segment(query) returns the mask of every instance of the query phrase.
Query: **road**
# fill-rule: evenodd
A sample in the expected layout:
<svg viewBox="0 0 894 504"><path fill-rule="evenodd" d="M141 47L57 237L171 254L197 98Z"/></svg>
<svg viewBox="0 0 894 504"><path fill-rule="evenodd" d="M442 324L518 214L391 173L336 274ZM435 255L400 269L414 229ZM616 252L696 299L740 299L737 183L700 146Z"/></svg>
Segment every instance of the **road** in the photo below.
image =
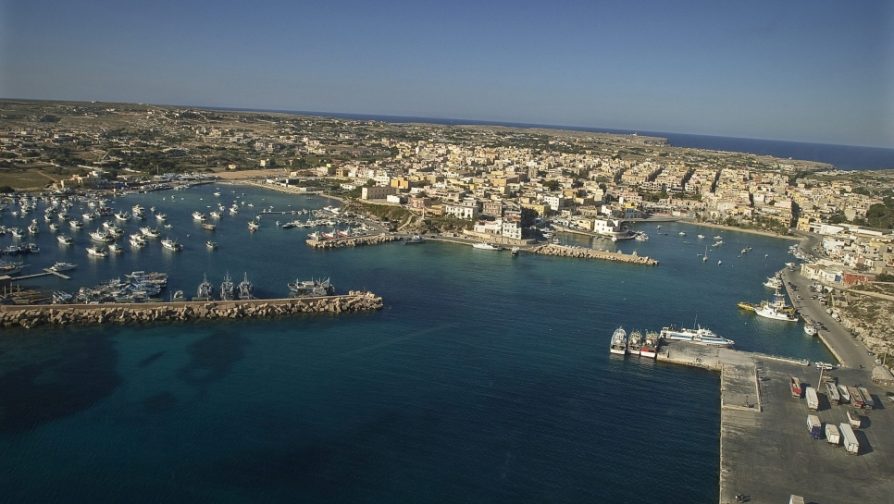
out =
<svg viewBox="0 0 894 504"><path fill-rule="evenodd" d="M812 282L796 271L791 271L786 268L783 272L782 277L792 303L802 316L821 324L820 330L826 344L838 358L841 365L856 368L862 366L866 369L871 369L874 365L874 358L868 355L866 347L852 336L850 332L828 314L825 307L819 301L811 298L810 286ZM790 287L789 282L795 287Z"/></svg>

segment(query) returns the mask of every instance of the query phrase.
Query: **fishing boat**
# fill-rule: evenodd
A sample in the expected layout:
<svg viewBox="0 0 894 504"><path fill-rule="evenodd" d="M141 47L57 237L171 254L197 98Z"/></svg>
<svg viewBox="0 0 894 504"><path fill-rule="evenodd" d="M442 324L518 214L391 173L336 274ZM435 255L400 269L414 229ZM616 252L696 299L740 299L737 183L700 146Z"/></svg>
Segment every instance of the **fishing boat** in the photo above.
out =
<svg viewBox="0 0 894 504"><path fill-rule="evenodd" d="M212 295L213 287L211 283L207 280L207 276L203 274L203 281L199 285L197 289L197 294L194 300L207 301L212 299Z"/></svg>
<svg viewBox="0 0 894 504"><path fill-rule="evenodd" d="M784 295L777 290L772 301L764 301L754 309L755 313L759 316L770 319L791 322L796 322L797 318L785 304L785 300Z"/></svg>
<svg viewBox="0 0 894 504"><path fill-rule="evenodd" d="M248 222L248 228L250 232L254 232L258 230L260 226L259 225L256 221L253 220Z"/></svg>
<svg viewBox="0 0 894 504"><path fill-rule="evenodd" d="M627 347L628 352L632 355L639 355L642 345L643 336L641 332L637 330L634 330L628 334Z"/></svg>
<svg viewBox="0 0 894 504"><path fill-rule="evenodd" d="M161 241L162 247L168 250L174 251L178 251L182 250L182 245L175 240L170 238L166 238Z"/></svg>
<svg viewBox="0 0 894 504"><path fill-rule="evenodd" d="M129 237L129 242L132 248L141 248L147 244L146 240L142 234L133 233Z"/></svg>
<svg viewBox="0 0 894 504"><path fill-rule="evenodd" d="M220 300L233 300L235 297L235 286L228 272L227 271L220 286Z"/></svg>
<svg viewBox="0 0 894 504"><path fill-rule="evenodd" d="M48 269L55 272L61 272L70 271L76 269L76 265L72 263L62 262L57 262L48 268Z"/></svg>
<svg viewBox="0 0 894 504"><path fill-rule="evenodd" d="M240 299L248 300L253 299L253 284L249 280L246 273L244 273L244 279L239 283L238 288L238 295Z"/></svg>
<svg viewBox="0 0 894 504"><path fill-rule="evenodd" d="M108 256L108 251L104 247L98 246L91 246L86 248L88 255L94 257L104 257Z"/></svg>
<svg viewBox="0 0 894 504"><path fill-rule="evenodd" d="M204 230L211 231L215 231L216 227L217 226L211 223L203 222L201 225Z"/></svg>
<svg viewBox="0 0 894 504"><path fill-rule="evenodd" d="M777 290L783 288L783 283L781 279L778 275L773 275L775 276L768 277L766 281L763 284L763 286L773 290Z"/></svg>
<svg viewBox="0 0 894 504"><path fill-rule="evenodd" d="M73 239L69 236L65 235L57 235L57 240L60 244L65 245L70 245L73 243Z"/></svg>
<svg viewBox="0 0 894 504"><path fill-rule="evenodd" d="M192 214L193 221L194 220L199 222L203 222L205 219L205 217L203 213L196 211L195 210Z"/></svg>
<svg viewBox="0 0 894 504"><path fill-rule="evenodd" d="M618 327L612 334L610 345L610 354L626 355L627 351L627 334L623 327Z"/></svg>
<svg viewBox="0 0 894 504"><path fill-rule="evenodd" d="M127 221L130 217L130 215L126 212L122 211L120 212L116 212L114 215L115 218L120 221Z"/></svg>
<svg viewBox="0 0 894 504"><path fill-rule="evenodd" d="M293 283L288 284L291 297L311 297L328 296L334 294L335 290L328 277L326 280L297 280Z"/></svg>
<svg viewBox="0 0 894 504"><path fill-rule="evenodd" d="M109 253L114 254L119 254L123 253L123 249L120 244L114 243L112 243L108 245L108 249Z"/></svg>
<svg viewBox="0 0 894 504"><path fill-rule="evenodd" d="M650 358L656 358L657 354L659 335L657 332L651 331L646 331L640 351L640 356Z"/></svg>
<svg viewBox="0 0 894 504"><path fill-rule="evenodd" d="M218 248L218 244L215 242L211 240L207 240L205 243L207 249L212 250L214 250Z"/></svg>
<svg viewBox="0 0 894 504"><path fill-rule="evenodd" d="M815 324L813 323L805 320L804 329L804 333L809 336L815 336L818 334L818 330Z"/></svg>

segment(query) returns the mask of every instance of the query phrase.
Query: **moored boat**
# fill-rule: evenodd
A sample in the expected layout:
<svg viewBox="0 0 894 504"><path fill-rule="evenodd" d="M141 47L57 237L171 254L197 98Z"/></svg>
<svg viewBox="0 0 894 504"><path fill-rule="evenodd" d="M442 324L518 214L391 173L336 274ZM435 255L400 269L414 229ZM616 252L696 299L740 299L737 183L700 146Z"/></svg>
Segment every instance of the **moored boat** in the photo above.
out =
<svg viewBox="0 0 894 504"><path fill-rule="evenodd" d="M651 331L646 331L642 345L640 349L640 355L649 358L656 358L657 354L659 335L657 332Z"/></svg>
<svg viewBox="0 0 894 504"><path fill-rule="evenodd" d="M683 341L710 346L724 346L726 347L734 345L734 340L718 336L712 330L698 325L696 329L684 328L677 329L672 327L663 327L660 333L661 339L675 341Z"/></svg>
<svg viewBox="0 0 894 504"><path fill-rule="evenodd" d="M481 250L496 251L502 250L502 247L497 246L482 242L480 243L476 243L472 245L473 248Z"/></svg>
<svg viewBox="0 0 894 504"><path fill-rule="evenodd" d="M626 355L627 351L627 334L623 327L619 327L613 332L610 343L610 354Z"/></svg>

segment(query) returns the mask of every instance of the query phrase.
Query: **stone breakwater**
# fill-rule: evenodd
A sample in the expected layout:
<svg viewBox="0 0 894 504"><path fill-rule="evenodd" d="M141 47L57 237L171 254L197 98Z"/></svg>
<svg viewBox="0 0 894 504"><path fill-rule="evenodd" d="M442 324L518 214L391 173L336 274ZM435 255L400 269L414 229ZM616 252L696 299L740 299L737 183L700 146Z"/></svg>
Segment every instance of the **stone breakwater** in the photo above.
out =
<svg viewBox="0 0 894 504"><path fill-rule="evenodd" d="M223 301L190 301L123 304L65 305L0 305L0 327L15 327L30 328L46 325L56 326L108 324L131 324L204 320L270 318L309 314L336 314L380 310L383 306L382 298L370 292L352 291L345 295L305 298Z"/></svg>
<svg viewBox="0 0 894 504"><path fill-rule="evenodd" d="M626 254L581 247L550 244L537 246L531 249L531 252L535 254L587 259L595 259L612 261L633 264L656 266L659 264L658 260L653 259L646 256L639 256L635 254Z"/></svg>
<svg viewBox="0 0 894 504"><path fill-rule="evenodd" d="M321 240L307 239L306 244L312 248L321 249L328 249L382 244L400 240L401 236L388 234L379 234L379 235L345 238L341 238L326 240Z"/></svg>

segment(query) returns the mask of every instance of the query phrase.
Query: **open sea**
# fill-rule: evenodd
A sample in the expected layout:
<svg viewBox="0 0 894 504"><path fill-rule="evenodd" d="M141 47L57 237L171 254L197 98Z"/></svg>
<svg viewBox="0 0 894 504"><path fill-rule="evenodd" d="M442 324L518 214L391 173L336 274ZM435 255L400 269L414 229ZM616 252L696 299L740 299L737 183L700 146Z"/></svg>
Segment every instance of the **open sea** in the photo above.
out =
<svg viewBox="0 0 894 504"><path fill-rule="evenodd" d="M383 296L386 308L377 313L273 320L1 331L0 342L0 502L305 502L462 502L519 503L565 502L688 503L717 501L719 465L719 376L711 372L608 355L609 337L616 326L657 330L663 325L700 323L737 342L737 348L828 361L834 360L818 340L805 336L800 325L754 318L737 310L736 301L767 298L762 281L789 261L789 241L681 224L643 225L650 241L620 243L616 248L659 258L658 268L483 251L468 246L431 242L415 246L396 244L319 252L304 246L305 229L280 230L273 221L289 216L264 215L259 232L250 235L245 223L266 206L279 210L322 207L331 203L315 197L280 194L249 187L208 185L183 191L128 195L112 202L117 209L129 209L136 202L167 212L172 228L167 232L186 246L179 254L164 252L156 241L145 249L106 259L88 259L84 249L96 223L75 234L76 244L62 249L41 219L40 254L28 258L27 274L61 259L79 264L69 282L50 276L28 285L73 291L136 269L170 273L169 291L182 288L191 296L205 273L216 286L227 271L238 281L246 271L262 297L284 296L295 278L330 277L338 290L369 289ZM222 219L214 236L221 248L210 253L203 244L210 234L191 221L191 212L216 203L215 188L228 207L237 194L255 206ZM610 241L563 235L565 241L615 249ZM25 227L30 220L15 217L0 213L0 223ZM699 260L714 235L721 235L725 245L708 249L709 262Z"/></svg>

